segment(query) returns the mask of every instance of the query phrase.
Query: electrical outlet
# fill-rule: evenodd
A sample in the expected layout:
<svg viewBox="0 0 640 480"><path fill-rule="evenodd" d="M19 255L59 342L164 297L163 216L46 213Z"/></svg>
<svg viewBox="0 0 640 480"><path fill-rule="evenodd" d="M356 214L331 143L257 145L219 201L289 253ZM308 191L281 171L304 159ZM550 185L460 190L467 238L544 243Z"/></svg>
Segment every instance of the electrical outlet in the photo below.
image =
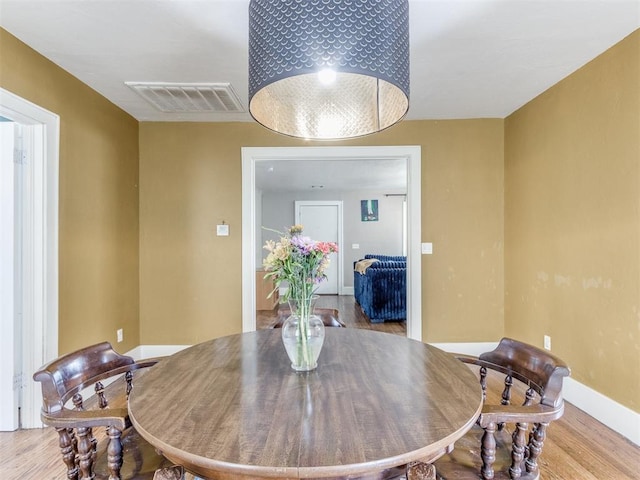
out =
<svg viewBox="0 0 640 480"><path fill-rule="evenodd" d="M548 335L544 335L544 347L545 349L550 351L551 349L551 337Z"/></svg>
<svg viewBox="0 0 640 480"><path fill-rule="evenodd" d="M123 341L123 329L121 328L117 330L117 342L119 343Z"/></svg>

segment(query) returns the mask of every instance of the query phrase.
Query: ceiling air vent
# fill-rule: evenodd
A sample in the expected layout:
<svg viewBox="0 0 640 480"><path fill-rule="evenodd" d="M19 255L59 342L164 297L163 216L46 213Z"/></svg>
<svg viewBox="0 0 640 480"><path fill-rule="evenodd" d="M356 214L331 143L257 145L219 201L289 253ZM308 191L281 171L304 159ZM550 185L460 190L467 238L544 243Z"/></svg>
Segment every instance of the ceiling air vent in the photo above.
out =
<svg viewBox="0 0 640 480"><path fill-rule="evenodd" d="M173 113L236 113L245 111L230 83L195 83L191 84L173 83L156 83L126 82L124 83L135 91L156 108L162 112Z"/></svg>

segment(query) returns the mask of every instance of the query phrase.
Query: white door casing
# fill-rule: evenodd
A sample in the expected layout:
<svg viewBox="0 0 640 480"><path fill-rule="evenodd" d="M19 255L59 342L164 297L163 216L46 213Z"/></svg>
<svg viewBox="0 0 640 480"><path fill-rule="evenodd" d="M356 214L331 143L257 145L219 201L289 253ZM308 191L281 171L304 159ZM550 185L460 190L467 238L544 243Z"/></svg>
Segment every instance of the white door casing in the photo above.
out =
<svg viewBox="0 0 640 480"><path fill-rule="evenodd" d="M401 159L407 161L407 211L408 219L407 284L407 337L413 339L422 341L421 291L421 146L376 146L374 147L245 147L241 148L242 162L242 323L243 331L254 331L256 327L255 291L256 249L256 225L255 204L256 200L255 177L255 166L257 162L296 161L307 159L328 161L351 160L373 160Z"/></svg>
<svg viewBox="0 0 640 480"><path fill-rule="evenodd" d="M25 146L27 166L22 185L24 203L22 245L23 266L21 303L22 308L21 345L16 345L12 335L1 335L0 340L0 359L4 368L23 372L16 382L22 385L21 427L26 428L41 428L40 411L42 400L39 386L30 377L40 366L58 355L58 179L59 117L52 113L0 87L0 115L22 125L29 134L24 136L30 140ZM16 331L14 318L1 315L0 326L2 332ZM2 182L2 197L15 195L13 183ZM2 303L13 297L13 292L7 292L3 289L0 293ZM22 353L21 358L16 358L15 352ZM12 235L16 224L14 220Z"/></svg>

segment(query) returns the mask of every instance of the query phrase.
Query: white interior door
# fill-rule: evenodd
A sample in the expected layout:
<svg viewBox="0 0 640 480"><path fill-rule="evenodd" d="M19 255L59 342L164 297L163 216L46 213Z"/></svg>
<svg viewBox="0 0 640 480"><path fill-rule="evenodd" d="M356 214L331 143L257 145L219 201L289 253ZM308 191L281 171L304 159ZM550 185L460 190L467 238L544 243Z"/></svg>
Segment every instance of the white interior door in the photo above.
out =
<svg viewBox="0 0 640 480"><path fill-rule="evenodd" d="M295 201L295 223L304 226L303 234L317 241L334 242L340 246L342 227L342 202L338 201ZM341 289L341 265L338 253L331 253L329 267L325 272L328 279L317 287L316 294L339 294Z"/></svg>
<svg viewBox="0 0 640 480"><path fill-rule="evenodd" d="M2 321L3 336L7 339L1 350L0 357L2 364L0 371L0 431L15 431L19 426L19 388L15 388L16 370L20 368L19 362L13 362L18 355L16 349L20 346L14 341L15 331L15 325L14 321L16 312L15 282L16 278L14 266L15 246L14 224L15 220L14 137L15 123L2 121L0 125L0 317Z"/></svg>

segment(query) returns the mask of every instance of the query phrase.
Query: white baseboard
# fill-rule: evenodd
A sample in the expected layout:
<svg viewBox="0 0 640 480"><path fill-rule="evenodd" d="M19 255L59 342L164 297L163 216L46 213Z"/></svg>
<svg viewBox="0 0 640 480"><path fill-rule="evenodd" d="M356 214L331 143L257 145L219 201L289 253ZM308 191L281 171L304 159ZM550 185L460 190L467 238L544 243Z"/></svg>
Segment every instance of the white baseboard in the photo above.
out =
<svg viewBox="0 0 640 480"><path fill-rule="evenodd" d="M571 378L567 378L564 382L563 389L564 396L566 400L598 420L610 428L624 436L636 445L640 445L640 414L618 403L595 390Z"/></svg>
<svg viewBox="0 0 640 480"><path fill-rule="evenodd" d="M454 353L477 356L485 352L490 351L496 348L499 342L476 342L474 343L428 343L431 345L447 352Z"/></svg>
<svg viewBox="0 0 640 480"><path fill-rule="evenodd" d="M149 358L169 356L192 345L143 345L137 347L125 354L132 357L136 360L139 360Z"/></svg>
<svg viewBox="0 0 640 480"><path fill-rule="evenodd" d="M354 295L354 287L352 286L343 286L342 288L342 292L339 294L344 296L349 295Z"/></svg>
<svg viewBox="0 0 640 480"><path fill-rule="evenodd" d="M563 395L566 400L618 433L624 436L636 445L640 445L640 414L620 404L615 401L569 377L564 379L563 388ZM435 343L431 345L449 352L478 356L481 353L494 349L499 343Z"/></svg>
<svg viewBox="0 0 640 480"><path fill-rule="evenodd" d="M569 402L604 424L608 427L627 438L636 445L640 445L640 414L628 408L571 378L566 378L563 387L564 398ZM484 352L492 350L497 346L499 342L478 342L476 343L433 343L429 344L445 351L476 356ZM144 345L136 348L126 354L136 359L149 358L170 355L190 346L188 345Z"/></svg>

